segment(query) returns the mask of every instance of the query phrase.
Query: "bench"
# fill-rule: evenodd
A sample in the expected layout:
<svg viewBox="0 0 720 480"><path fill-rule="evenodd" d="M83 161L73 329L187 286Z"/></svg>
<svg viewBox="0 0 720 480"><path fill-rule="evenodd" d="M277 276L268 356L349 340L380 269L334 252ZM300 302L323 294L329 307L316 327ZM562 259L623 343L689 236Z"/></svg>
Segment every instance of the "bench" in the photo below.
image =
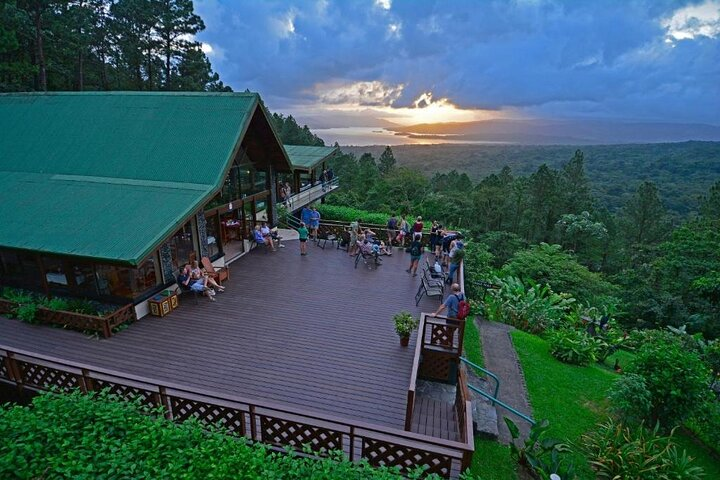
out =
<svg viewBox="0 0 720 480"><path fill-rule="evenodd" d="M439 301L442 302L444 293L443 288L436 285L429 284L425 277L423 275L421 278L421 283L415 297L416 303L416 307L424 295L430 297L436 296L439 297Z"/></svg>
<svg viewBox="0 0 720 480"><path fill-rule="evenodd" d="M432 270L426 267L422 268L422 277L427 281L428 285L441 288L444 294L444 290L446 283L442 277L432 277Z"/></svg>
<svg viewBox="0 0 720 480"><path fill-rule="evenodd" d="M176 286L175 292L180 296L184 296L190 294L194 295L194 299L196 306L198 303L198 292L191 289L189 285L184 285L180 280L179 276L176 276L177 288Z"/></svg>

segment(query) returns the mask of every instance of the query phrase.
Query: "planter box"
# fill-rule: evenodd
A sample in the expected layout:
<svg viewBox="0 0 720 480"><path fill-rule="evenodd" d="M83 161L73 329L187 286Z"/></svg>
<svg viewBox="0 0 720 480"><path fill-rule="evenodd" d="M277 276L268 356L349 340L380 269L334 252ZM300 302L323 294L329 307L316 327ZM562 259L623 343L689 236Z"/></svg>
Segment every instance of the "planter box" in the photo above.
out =
<svg viewBox="0 0 720 480"><path fill-rule="evenodd" d="M88 330L98 332L108 339L112 334L112 329L117 326L127 321L136 320L135 310L133 304L129 304L103 317L72 312L51 310L44 307L38 307L37 314L37 320L41 323L51 323L65 326L80 330ZM16 302L0 299L0 314L11 313L18 305Z"/></svg>

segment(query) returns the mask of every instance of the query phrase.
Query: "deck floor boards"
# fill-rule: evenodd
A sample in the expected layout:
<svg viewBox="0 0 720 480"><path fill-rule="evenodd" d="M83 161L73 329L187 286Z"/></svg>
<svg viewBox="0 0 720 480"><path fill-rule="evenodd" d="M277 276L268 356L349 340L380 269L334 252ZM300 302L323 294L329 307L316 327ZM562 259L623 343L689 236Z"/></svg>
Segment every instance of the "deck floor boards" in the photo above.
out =
<svg viewBox="0 0 720 480"><path fill-rule="evenodd" d="M218 294L215 303L201 297L196 306L191 297L182 298L180 308L164 318L146 317L109 339L93 339L81 333L45 326L35 326L0 317L0 343L21 349L200 389L212 393L226 393L287 404L337 416L403 428L406 398L416 338L412 336L409 348L401 348L390 318L402 309L414 313L435 311L438 299L423 298L418 308L413 301L421 277L412 278L405 273L410 256L397 250L376 270L366 268L361 262L357 269L346 252L332 248L321 249L309 243L307 257L299 256L298 241L286 241L286 248L265 255L262 250L252 251L233 263L226 293Z"/></svg>

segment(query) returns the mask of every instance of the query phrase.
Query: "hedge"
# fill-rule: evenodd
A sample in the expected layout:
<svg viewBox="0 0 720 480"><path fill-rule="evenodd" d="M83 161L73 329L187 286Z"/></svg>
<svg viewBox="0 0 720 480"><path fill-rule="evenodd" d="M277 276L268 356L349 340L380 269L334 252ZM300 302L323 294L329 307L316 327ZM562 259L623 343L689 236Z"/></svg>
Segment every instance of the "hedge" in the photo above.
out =
<svg viewBox="0 0 720 480"><path fill-rule="evenodd" d="M379 213L362 210L349 207L324 204L318 204L317 208L321 215L321 219L330 220L345 221L350 222L359 219L361 224L374 224L385 225L392 214L386 213Z"/></svg>
<svg viewBox="0 0 720 480"><path fill-rule="evenodd" d="M266 446L251 443L242 438L226 435L217 429L208 429L193 421L175 424L161 416L159 410L151 410L138 404L125 402L107 393L84 395L80 393L64 394L49 393L36 396L28 407L7 404L0 407L0 478L41 478L106 479L110 478L157 479L286 479L295 478L333 480L338 479L402 479L395 469L371 468L367 463L351 463L337 454L333 458L318 460L280 452L270 452Z"/></svg>

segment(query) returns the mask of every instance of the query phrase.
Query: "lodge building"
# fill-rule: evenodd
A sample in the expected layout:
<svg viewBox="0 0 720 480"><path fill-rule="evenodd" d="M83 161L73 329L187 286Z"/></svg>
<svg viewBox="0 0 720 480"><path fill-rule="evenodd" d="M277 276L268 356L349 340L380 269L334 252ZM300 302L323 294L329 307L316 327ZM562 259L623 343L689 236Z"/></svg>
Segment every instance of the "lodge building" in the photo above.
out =
<svg viewBox="0 0 720 480"><path fill-rule="evenodd" d="M291 182L294 192L311 189L336 149L332 147L289 147L287 152L273 129L270 117L256 93L82 92L0 94L0 176L3 180L0 210L0 286L17 287L53 295L88 298L110 303L135 304L138 318L147 314L146 299L175 283L178 270L191 260L207 256L215 264L222 266L250 249L253 226L260 221L277 222L278 182ZM320 199L331 190L303 195L304 204Z"/></svg>

